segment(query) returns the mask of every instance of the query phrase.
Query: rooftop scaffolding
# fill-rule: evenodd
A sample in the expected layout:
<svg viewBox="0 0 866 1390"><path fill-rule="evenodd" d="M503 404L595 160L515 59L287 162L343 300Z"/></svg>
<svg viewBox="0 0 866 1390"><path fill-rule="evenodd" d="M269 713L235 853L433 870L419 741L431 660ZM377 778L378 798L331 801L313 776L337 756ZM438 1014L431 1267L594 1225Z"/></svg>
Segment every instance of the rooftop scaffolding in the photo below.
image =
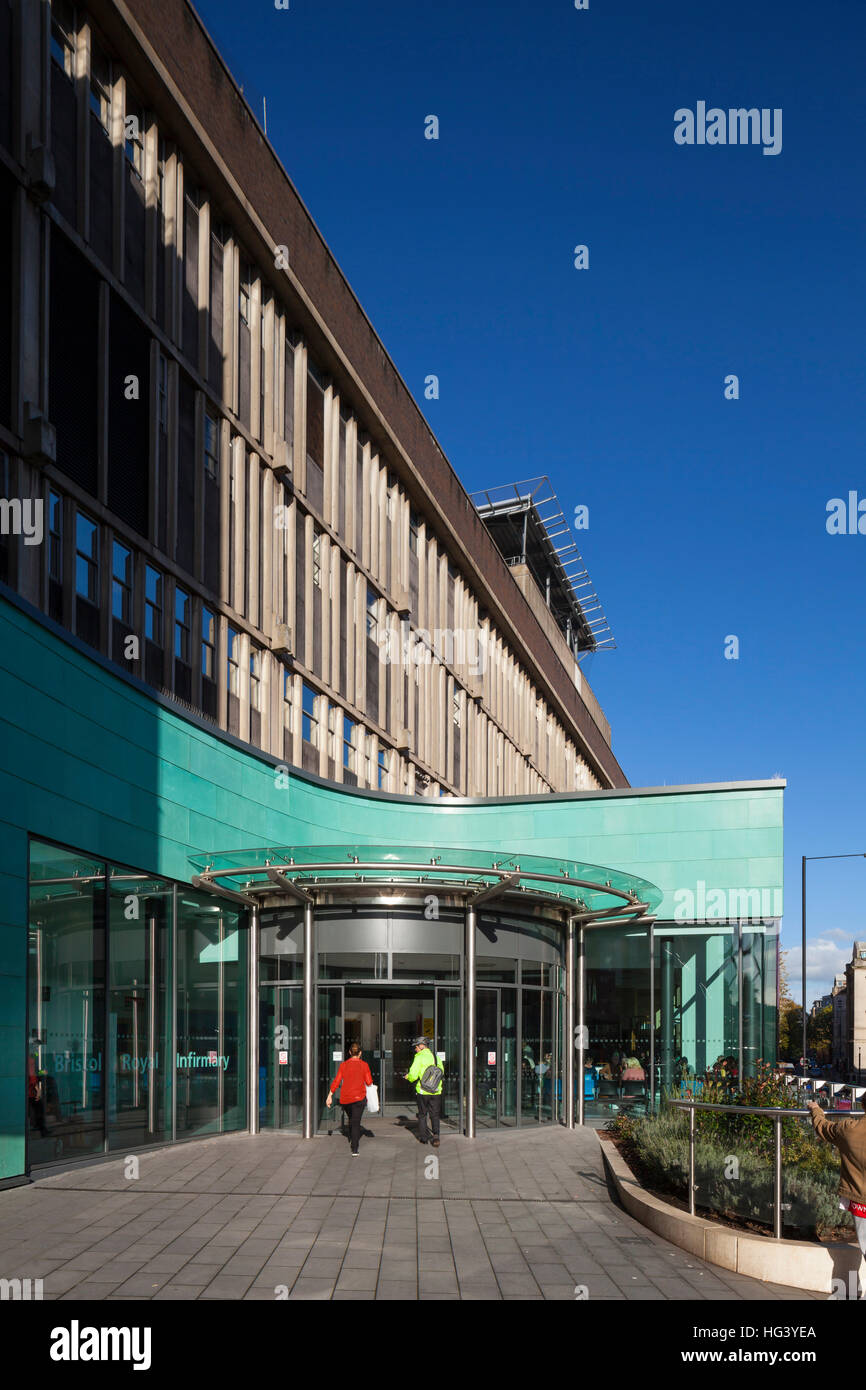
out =
<svg viewBox="0 0 866 1390"><path fill-rule="evenodd" d="M547 476L481 490L470 495L474 504L509 566L524 565L531 574L548 608L578 661L589 652L614 649L616 645L605 615L557 497Z"/></svg>

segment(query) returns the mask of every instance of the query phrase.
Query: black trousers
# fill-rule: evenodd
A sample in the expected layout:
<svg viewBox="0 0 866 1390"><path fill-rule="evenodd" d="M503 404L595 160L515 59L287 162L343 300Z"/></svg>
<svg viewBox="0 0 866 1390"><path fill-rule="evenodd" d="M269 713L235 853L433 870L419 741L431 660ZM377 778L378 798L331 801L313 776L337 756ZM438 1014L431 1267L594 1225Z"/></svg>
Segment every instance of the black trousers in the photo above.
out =
<svg viewBox="0 0 866 1390"><path fill-rule="evenodd" d="M361 1128L361 1118L366 1105L366 1099L342 1105L343 1115L348 1122L350 1137L350 1145L353 1152L358 1151Z"/></svg>
<svg viewBox="0 0 866 1390"><path fill-rule="evenodd" d="M428 1095L416 1093L418 1116L418 1138L423 1142L427 1142L429 1137L428 1128L428 1117L433 1137L439 1139L440 1127L441 1105L442 1098L441 1094Z"/></svg>

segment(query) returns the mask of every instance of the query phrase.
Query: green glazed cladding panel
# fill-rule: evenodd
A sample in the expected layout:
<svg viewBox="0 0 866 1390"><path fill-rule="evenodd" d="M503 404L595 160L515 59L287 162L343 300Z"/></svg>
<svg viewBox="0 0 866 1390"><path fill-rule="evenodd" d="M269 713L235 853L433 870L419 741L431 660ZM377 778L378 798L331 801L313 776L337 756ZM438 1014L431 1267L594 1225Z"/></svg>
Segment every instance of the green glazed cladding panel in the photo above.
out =
<svg viewBox="0 0 866 1390"><path fill-rule="evenodd" d="M780 915L782 874L782 789L776 787L489 801L428 801L360 793L295 776L277 777L274 762L246 751L162 705L14 603L0 599L0 716L4 730L0 777L0 1081L0 1177L23 1172L23 1092L28 833L168 877L187 881L193 872L189 856L275 845L380 843L517 852L603 865L648 879L665 893L658 917L674 917L681 893L764 891L764 913Z"/></svg>

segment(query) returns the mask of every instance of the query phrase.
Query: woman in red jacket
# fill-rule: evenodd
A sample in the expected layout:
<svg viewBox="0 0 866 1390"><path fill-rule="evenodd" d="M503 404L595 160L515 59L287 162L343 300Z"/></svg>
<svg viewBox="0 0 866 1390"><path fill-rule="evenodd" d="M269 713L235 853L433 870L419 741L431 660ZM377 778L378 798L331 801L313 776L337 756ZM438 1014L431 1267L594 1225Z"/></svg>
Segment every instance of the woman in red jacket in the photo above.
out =
<svg viewBox="0 0 866 1390"><path fill-rule="evenodd" d="M331 1108L334 1094L341 1085L340 1103L346 1113L349 1123L351 1152L353 1157L358 1154L362 1114L366 1104L367 1086L372 1085L372 1077L368 1064L361 1059L361 1045L354 1041L349 1047L349 1057L341 1063L337 1073L330 1087L326 1102L326 1107Z"/></svg>

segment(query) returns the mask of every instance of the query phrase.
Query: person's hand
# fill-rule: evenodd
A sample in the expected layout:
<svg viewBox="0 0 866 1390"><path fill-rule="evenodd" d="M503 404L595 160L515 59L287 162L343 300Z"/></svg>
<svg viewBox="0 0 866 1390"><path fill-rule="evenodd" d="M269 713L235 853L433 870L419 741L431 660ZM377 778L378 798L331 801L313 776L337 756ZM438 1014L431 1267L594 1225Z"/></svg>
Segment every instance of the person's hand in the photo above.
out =
<svg viewBox="0 0 866 1390"><path fill-rule="evenodd" d="M326 1107L330 1109L332 1105L332 1093L329 1092L326 1101Z"/></svg>

